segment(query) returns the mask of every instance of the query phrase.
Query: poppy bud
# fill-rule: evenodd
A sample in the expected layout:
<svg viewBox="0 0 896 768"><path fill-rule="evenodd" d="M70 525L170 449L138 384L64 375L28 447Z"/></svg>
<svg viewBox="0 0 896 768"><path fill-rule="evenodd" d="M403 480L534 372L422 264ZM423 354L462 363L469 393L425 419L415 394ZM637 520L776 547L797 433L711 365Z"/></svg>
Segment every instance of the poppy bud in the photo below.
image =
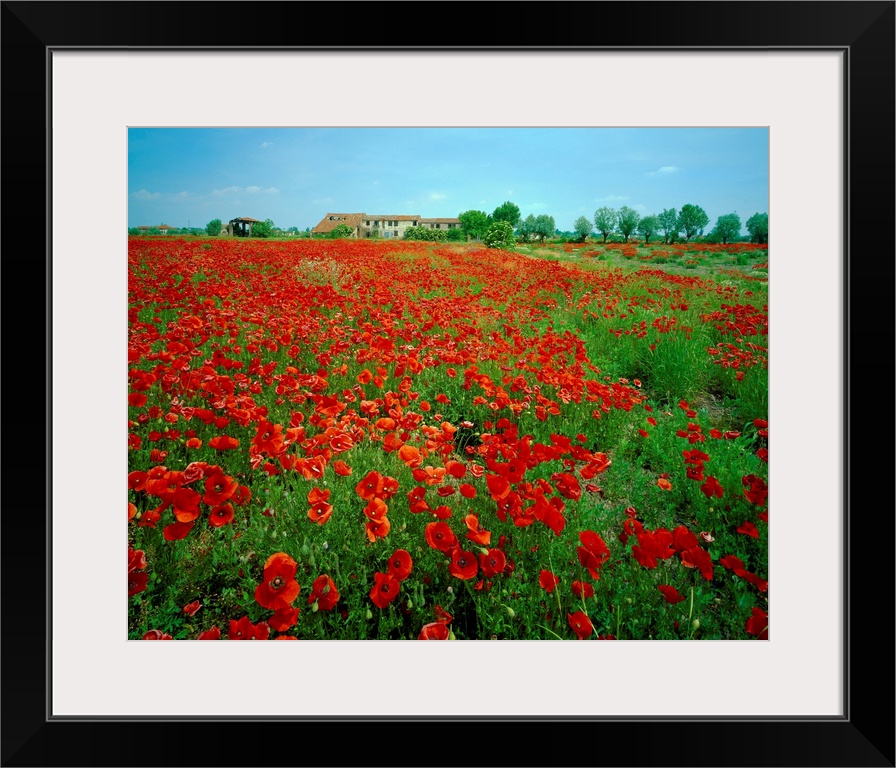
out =
<svg viewBox="0 0 896 768"><path fill-rule="evenodd" d="M373 617L372 611L368 608L366 612L366 618L367 620L371 620Z"/></svg>
<svg viewBox="0 0 896 768"><path fill-rule="evenodd" d="M625 600L627 604L632 604L632 602L633 602L631 598L627 597Z"/></svg>
<svg viewBox="0 0 896 768"><path fill-rule="evenodd" d="M511 619L515 616L515 612L511 607L507 606L506 608L507 614Z"/></svg>
<svg viewBox="0 0 896 768"><path fill-rule="evenodd" d="M454 632L449 630L448 640L455 640L457 639L454 633L452 633Z"/></svg>
<svg viewBox="0 0 896 768"><path fill-rule="evenodd" d="M413 603L409 598L406 602L406 607L409 609L413 608Z"/></svg>
<svg viewBox="0 0 896 768"><path fill-rule="evenodd" d="M699 619L694 619L691 624L692 628L695 630L699 628L700 627L700 623Z"/></svg>
<svg viewBox="0 0 896 768"><path fill-rule="evenodd" d="M319 605L317 600L315 600L312 606L312 613L316 613L319 609Z"/></svg>

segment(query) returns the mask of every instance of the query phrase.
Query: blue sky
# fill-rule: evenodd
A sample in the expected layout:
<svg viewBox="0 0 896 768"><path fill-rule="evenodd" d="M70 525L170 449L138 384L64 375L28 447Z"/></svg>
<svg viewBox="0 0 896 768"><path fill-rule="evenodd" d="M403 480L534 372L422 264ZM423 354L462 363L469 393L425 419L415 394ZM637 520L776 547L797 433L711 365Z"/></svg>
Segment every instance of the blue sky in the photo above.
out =
<svg viewBox="0 0 896 768"><path fill-rule="evenodd" d="M128 226L159 225L203 227L214 218L225 221L242 216L271 220L280 228L315 226L327 213L410 214L426 217L454 217L470 208L490 213L508 199L518 205L523 215L551 214L559 230L572 230L579 215L593 221L596 208L630 206L645 215L690 203L704 208L713 227L718 216L736 211L744 223L753 213L769 211L768 129L760 128L130 128L128 140Z"/></svg>

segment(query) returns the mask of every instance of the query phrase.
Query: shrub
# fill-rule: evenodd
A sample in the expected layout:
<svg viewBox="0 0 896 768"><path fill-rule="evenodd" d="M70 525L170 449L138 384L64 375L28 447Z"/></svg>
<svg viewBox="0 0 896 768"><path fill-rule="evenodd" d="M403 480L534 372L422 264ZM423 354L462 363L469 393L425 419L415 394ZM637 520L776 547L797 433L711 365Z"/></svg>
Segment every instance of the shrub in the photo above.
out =
<svg viewBox="0 0 896 768"><path fill-rule="evenodd" d="M490 225L483 238L483 243L490 248L500 248L507 249L512 248L515 244L514 230L511 224L505 221L497 221Z"/></svg>

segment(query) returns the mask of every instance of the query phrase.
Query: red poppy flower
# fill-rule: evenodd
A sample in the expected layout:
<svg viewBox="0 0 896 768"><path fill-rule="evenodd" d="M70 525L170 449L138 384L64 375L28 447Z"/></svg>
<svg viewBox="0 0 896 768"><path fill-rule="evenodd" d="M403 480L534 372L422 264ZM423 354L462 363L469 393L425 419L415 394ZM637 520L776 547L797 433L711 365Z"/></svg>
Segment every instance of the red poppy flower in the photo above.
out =
<svg viewBox="0 0 896 768"><path fill-rule="evenodd" d="M300 592L300 587L295 578L297 564L295 560L286 553L278 552L270 556L265 563L262 583L256 587L255 596L256 601L263 607L274 611L284 608L289 608Z"/></svg>
<svg viewBox="0 0 896 768"><path fill-rule="evenodd" d="M377 607L383 609L393 602L399 592L400 584L398 580L388 573L377 572L374 576L374 585L369 594L371 599Z"/></svg>
<svg viewBox="0 0 896 768"><path fill-rule="evenodd" d="M433 608L434 616L438 622L446 624L450 624L453 619L453 616L442 608L441 605L438 604Z"/></svg>
<svg viewBox="0 0 896 768"><path fill-rule="evenodd" d="M490 494L495 501L499 501L507 497L510 492L510 484L507 479L498 475L490 474L486 477L487 486Z"/></svg>
<svg viewBox="0 0 896 768"><path fill-rule="evenodd" d="M744 487L743 493L747 500L756 505L762 506L767 502L768 491L766 483L760 478L752 474L742 477L742 483Z"/></svg>
<svg viewBox="0 0 896 768"><path fill-rule="evenodd" d="M568 620L571 627L576 634L579 640L587 640L593 633L593 625L586 613L578 610L577 612L568 614Z"/></svg>
<svg viewBox="0 0 896 768"><path fill-rule="evenodd" d="M336 474L340 476L348 476L352 474L352 469L344 460L338 460L333 463L333 467Z"/></svg>
<svg viewBox="0 0 896 768"><path fill-rule="evenodd" d="M448 566L448 570L451 575L463 580L469 580L476 576L478 569L478 562L475 554L463 551L459 546L451 551L451 562Z"/></svg>
<svg viewBox="0 0 896 768"><path fill-rule="evenodd" d="M439 521L427 524L424 531L426 540L431 548L444 552L448 552L458 545L458 541L455 535L446 522Z"/></svg>
<svg viewBox="0 0 896 768"><path fill-rule="evenodd" d="M308 518L313 522L323 526L330 518L333 510L333 505L325 502L320 502L310 507L307 513Z"/></svg>
<svg viewBox="0 0 896 768"><path fill-rule="evenodd" d="M128 595L129 597L139 593L145 590L148 582L148 574L144 572L134 572L128 574Z"/></svg>
<svg viewBox="0 0 896 768"><path fill-rule="evenodd" d="M449 474L456 479L460 479L464 477L466 473L466 467L463 463L453 460L449 460L445 462L445 468L448 474Z"/></svg>
<svg viewBox="0 0 896 768"><path fill-rule="evenodd" d="M291 608L287 607L276 610L267 620L267 624L273 629L281 632L285 631L296 624L298 619L299 610L295 608Z"/></svg>
<svg viewBox="0 0 896 768"><path fill-rule="evenodd" d="M222 504L229 500L236 493L239 484L231 477L219 472L207 475L204 483L205 493L202 498L205 503L211 506Z"/></svg>
<svg viewBox="0 0 896 768"><path fill-rule="evenodd" d="M760 535L758 530L755 525L751 521L746 521L736 529L738 533L744 534L758 539Z"/></svg>
<svg viewBox="0 0 896 768"><path fill-rule="evenodd" d="M670 585L659 585L658 588L662 593L667 603L672 604L676 604L685 600L687 598L680 594L675 588Z"/></svg>
<svg viewBox="0 0 896 768"><path fill-rule="evenodd" d="M228 503L220 505L212 509L209 514L209 524L215 527L219 527L233 522L234 518L234 510L232 505Z"/></svg>
<svg viewBox="0 0 896 768"><path fill-rule="evenodd" d="M684 526L677 526L672 533L672 546L679 552L685 551L693 548L699 546L697 536L690 531Z"/></svg>
<svg viewBox="0 0 896 768"><path fill-rule="evenodd" d="M713 576L713 565L709 553L700 547L696 547L681 553L681 562L686 567L690 567L697 568L706 580L711 580Z"/></svg>
<svg viewBox="0 0 896 768"><path fill-rule="evenodd" d="M221 637L221 630L217 627L212 627L211 629L203 631L197 636L197 640L219 640Z"/></svg>
<svg viewBox="0 0 896 768"><path fill-rule="evenodd" d="M464 483L459 486L459 490L461 495L465 498L470 499L475 498L477 494L476 488L472 485L468 483Z"/></svg>
<svg viewBox="0 0 896 768"><path fill-rule="evenodd" d="M201 607L201 603L197 600L188 604L183 607L183 612L187 615L192 617Z"/></svg>
<svg viewBox="0 0 896 768"><path fill-rule="evenodd" d="M746 632L755 636L760 640L768 640L768 617L766 612L758 607L753 607L751 616L746 623Z"/></svg>
<svg viewBox="0 0 896 768"><path fill-rule="evenodd" d="M385 517L388 512L388 506L380 497L372 497L363 510L365 515L371 520L377 522L381 522Z"/></svg>
<svg viewBox="0 0 896 768"><path fill-rule="evenodd" d="M405 444L400 448L398 450L398 457L404 464L410 468L415 468L421 466L423 459L418 448Z"/></svg>
<svg viewBox="0 0 896 768"><path fill-rule="evenodd" d="M555 588L559 585L559 578L551 572L546 570L541 570L539 576L539 585L549 593L552 593Z"/></svg>
<svg viewBox="0 0 896 768"><path fill-rule="evenodd" d="M412 558L408 551L402 549L398 549L389 557L388 568L388 572L396 579L400 582L405 580L410 574L413 563Z"/></svg>
<svg viewBox="0 0 896 768"><path fill-rule="evenodd" d="M596 593L592 585L586 582L578 581L573 581L571 587L573 593L580 598L587 598L591 597Z"/></svg>
<svg viewBox="0 0 896 768"><path fill-rule="evenodd" d="M173 640L172 636L157 629L152 629L147 631L142 638L144 640Z"/></svg>
<svg viewBox="0 0 896 768"><path fill-rule="evenodd" d="M506 555L499 549L489 549L487 554L479 554L479 561L483 574L487 578L491 578L504 571L506 566Z"/></svg>
<svg viewBox="0 0 896 768"><path fill-rule="evenodd" d="M448 640L450 632L446 624L439 622L435 622L423 626L417 640Z"/></svg>
<svg viewBox="0 0 896 768"><path fill-rule="evenodd" d="M220 435L212 438L209 442L209 446L220 451L236 449L240 444L238 440L228 435Z"/></svg>
<svg viewBox="0 0 896 768"><path fill-rule="evenodd" d="M333 609L336 605L340 597L338 590L334 581L329 575L323 574L316 579L312 586L312 591L309 596L308 603L310 605L317 601L318 610L328 611Z"/></svg>
<svg viewBox="0 0 896 768"><path fill-rule="evenodd" d="M715 497L720 498L724 495L724 490L715 477L711 476L707 476L705 482L701 485L700 489L707 498L711 498Z"/></svg>
<svg viewBox="0 0 896 768"><path fill-rule="evenodd" d="M382 491L383 485L383 477L377 471L370 471L356 486L356 493L363 499L368 501L376 496Z"/></svg>
<svg viewBox="0 0 896 768"><path fill-rule="evenodd" d="M388 518L384 516L378 520L368 520L365 527L367 538L371 543L375 543L377 539L386 537L391 529L391 524Z"/></svg>
<svg viewBox="0 0 896 768"><path fill-rule="evenodd" d="M191 522L183 523L179 522L168 524L163 530L163 535L166 540L171 541L180 540L186 537L195 524L195 520Z"/></svg>
<svg viewBox="0 0 896 768"><path fill-rule="evenodd" d="M483 528L479 522L476 514L470 514L465 517L465 523L468 530L466 536L468 539L483 546L489 546L491 538L491 533Z"/></svg>
<svg viewBox="0 0 896 768"><path fill-rule="evenodd" d="M668 479L664 478L659 478L657 481L657 486L662 489L668 491L672 490L672 484Z"/></svg>
<svg viewBox="0 0 896 768"><path fill-rule="evenodd" d="M177 490L174 494L171 501L175 517L178 522L190 522L196 520L201 514L200 504L202 497L193 489L182 487Z"/></svg>
<svg viewBox="0 0 896 768"><path fill-rule="evenodd" d="M569 473L554 473L550 478L556 482L558 492L570 500L578 500L582 494L582 490L576 477Z"/></svg>
<svg viewBox="0 0 896 768"><path fill-rule="evenodd" d="M228 633L228 639L233 640L267 640L270 632L270 628L268 624L264 622L260 622L257 624L252 624L247 615L238 620L230 620L230 627Z"/></svg>

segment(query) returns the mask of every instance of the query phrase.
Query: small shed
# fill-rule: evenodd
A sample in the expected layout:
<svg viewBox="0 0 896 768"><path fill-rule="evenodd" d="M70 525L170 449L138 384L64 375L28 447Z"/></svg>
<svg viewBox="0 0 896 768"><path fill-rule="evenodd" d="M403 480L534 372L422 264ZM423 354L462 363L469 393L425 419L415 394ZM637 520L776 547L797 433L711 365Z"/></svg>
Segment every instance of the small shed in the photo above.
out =
<svg viewBox="0 0 896 768"><path fill-rule="evenodd" d="M240 237L246 237L251 236L251 232L252 224L261 222L253 218L245 217L231 219L227 226L227 231L229 235Z"/></svg>

